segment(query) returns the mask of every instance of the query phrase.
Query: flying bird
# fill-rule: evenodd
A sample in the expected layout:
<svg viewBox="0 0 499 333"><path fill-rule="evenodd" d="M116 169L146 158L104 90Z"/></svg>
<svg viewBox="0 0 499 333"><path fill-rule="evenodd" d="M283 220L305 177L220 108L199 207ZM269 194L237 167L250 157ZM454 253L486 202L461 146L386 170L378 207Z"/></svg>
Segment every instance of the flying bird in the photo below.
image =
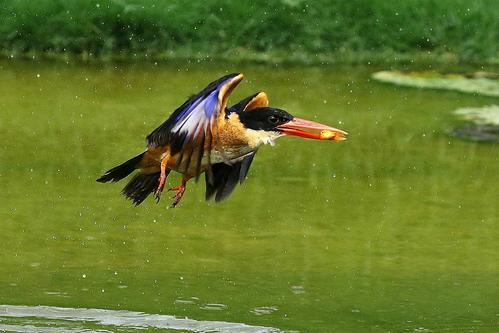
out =
<svg viewBox="0 0 499 333"><path fill-rule="evenodd" d="M101 182L117 182L137 170L136 174L122 190L122 194L138 206L153 192L158 202L165 185L165 181L171 170L181 173L183 177L180 185L169 189L174 193L172 205L174 207L179 203L185 191L188 180L193 178L197 179L205 172L206 190L206 200L214 199L218 203L230 195L238 183L242 183L245 179L254 157L259 147L264 144L273 144L275 139L288 135L321 140L344 140L347 133L343 130L295 117L281 109L270 107L267 95L263 92L256 93L242 100L231 107L227 107L228 96L243 78L243 74L233 73L222 77L211 83L199 93L191 97L171 114L169 118L146 137L147 145L145 151L108 171L96 181Z"/></svg>

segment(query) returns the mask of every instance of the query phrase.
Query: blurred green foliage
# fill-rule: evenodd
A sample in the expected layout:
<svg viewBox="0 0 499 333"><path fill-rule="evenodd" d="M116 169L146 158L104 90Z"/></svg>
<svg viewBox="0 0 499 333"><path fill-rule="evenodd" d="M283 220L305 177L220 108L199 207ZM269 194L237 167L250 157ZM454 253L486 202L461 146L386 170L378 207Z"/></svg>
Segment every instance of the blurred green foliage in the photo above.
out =
<svg viewBox="0 0 499 333"><path fill-rule="evenodd" d="M381 60L387 54L403 55L428 54L466 62L497 62L499 58L499 8L497 0L407 0L403 1L387 0L320 0L312 1L290 0L273 1L263 0L242 1L216 0L207 1L113 0L68 1L64 0L3 0L0 4L0 47L4 54L25 54L30 52L82 54L98 57L113 55L145 55L154 57L161 54L174 53L194 56L205 55L214 57L253 54L314 57L326 55L348 62L360 54Z"/></svg>

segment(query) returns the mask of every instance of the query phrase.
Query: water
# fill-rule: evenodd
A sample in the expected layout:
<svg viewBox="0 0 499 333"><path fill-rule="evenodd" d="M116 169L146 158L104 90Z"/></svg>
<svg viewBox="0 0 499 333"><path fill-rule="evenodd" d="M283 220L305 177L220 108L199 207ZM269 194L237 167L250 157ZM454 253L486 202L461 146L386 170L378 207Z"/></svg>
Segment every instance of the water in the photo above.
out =
<svg viewBox="0 0 499 333"><path fill-rule="evenodd" d="M4 331L25 332L35 332L39 331L48 332L113 332L101 328L106 327L122 329L140 330L150 328L163 329L171 331L198 332L209 332L232 333L242 332L246 333L278 333L283 331L274 328L253 326L237 323L232 323L213 321L200 321L166 315L151 315L138 312L95 309L67 308L40 306L18 306L0 305L0 314L4 320L9 319L5 324L0 323L0 330ZM89 323L96 324L102 329L94 330L89 327ZM87 327L78 327L73 322L84 322ZM40 322L38 318L48 319L52 322ZM21 322L13 324L17 319Z"/></svg>
<svg viewBox="0 0 499 333"><path fill-rule="evenodd" d="M453 109L496 104L498 99L450 92L399 88L370 81L369 74L384 68L316 67L305 68L176 63L165 65L143 64L87 65L4 61L0 63L0 236L0 331L25 332L133 332L137 331L230 332L496 332L499 328L499 145L471 143L447 136L446 130L456 124ZM350 133L348 140L340 143L309 141L298 138L280 138L275 147L263 147L257 155L246 182L223 204L204 203L204 182L190 183L180 206L170 210L167 194L158 205L151 199L135 208L118 194L124 184L99 184L94 181L105 170L143 150L144 137L187 97L226 71L242 71L247 78L232 95L233 102L256 91L266 90L273 106L284 108L297 116L344 128ZM179 176L173 176L168 184L177 185Z"/></svg>

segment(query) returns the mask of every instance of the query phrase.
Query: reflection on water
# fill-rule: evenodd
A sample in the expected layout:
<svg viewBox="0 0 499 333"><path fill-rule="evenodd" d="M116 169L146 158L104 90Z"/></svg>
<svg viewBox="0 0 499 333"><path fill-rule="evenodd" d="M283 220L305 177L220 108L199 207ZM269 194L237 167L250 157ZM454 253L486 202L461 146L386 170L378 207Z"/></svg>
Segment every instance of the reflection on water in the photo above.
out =
<svg viewBox="0 0 499 333"><path fill-rule="evenodd" d="M250 311L256 315L267 315L272 313L279 310L278 309L278 308L274 306L265 306L261 307L258 307Z"/></svg>
<svg viewBox="0 0 499 333"><path fill-rule="evenodd" d="M278 329L269 327L253 326L243 324L218 321L202 321L165 315L149 314L138 312L95 309L63 308L59 307L39 306L24 306L0 305L0 331L36 333L36 332L45 333L66 332L70 333L91 332L111 332L113 327L129 329L138 329L142 330L147 328L185 331L189 332L224 333L276 333L283 332ZM104 328L86 328L89 324L93 325L98 324ZM106 326L111 329L107 331Z"/></svg>
<svg viewBox="0 0 499 333"><path fill-rule="evenodd" d="M53 327L46 327L30 325L28 324L24 325L4 324L0 323L0 331L5 332L28 333L113 333L113 331L103 330L98 330L81 328L77 327L78 328Z"/></svg>
<svg viewBox="0 0 499 333"><path fill-rule="evenodd" d="M208 303L200 306L200 309L207 310L211 310L218 311L225 310L227 307L227 305L223 304L212 303Z"/></svg>

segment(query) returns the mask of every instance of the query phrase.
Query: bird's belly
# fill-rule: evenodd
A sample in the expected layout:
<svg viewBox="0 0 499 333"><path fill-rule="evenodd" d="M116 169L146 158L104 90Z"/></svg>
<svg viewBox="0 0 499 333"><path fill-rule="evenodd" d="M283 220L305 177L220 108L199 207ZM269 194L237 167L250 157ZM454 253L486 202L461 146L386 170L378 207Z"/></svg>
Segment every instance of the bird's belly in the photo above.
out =
<svg viewBox="0 0 499 333"><path fill-rule="evenodd" d="M236 147L232 147L221 150L214 149L211 154L210 159L211 157L211 164L226 162L229 162L242 156L245 155L254 150L248 146L240 146Z"/></svg>
<svg viewBox="0 0 499 333"><path fill-rule="evenodd" d="M228 163L254 150L250 147L246 146L233 147L220 149L214 148L209 156L206 154L203 155L201 162L198 167L198 156L196 152L192 154L191 158L184 156L180 157L180 153L172 157L168 163L168 168L192 177L197 176L197 172L202 173L208 169L209 164L224 163ZM179 158L181 158L180 164L179 162Z"/></svg>

